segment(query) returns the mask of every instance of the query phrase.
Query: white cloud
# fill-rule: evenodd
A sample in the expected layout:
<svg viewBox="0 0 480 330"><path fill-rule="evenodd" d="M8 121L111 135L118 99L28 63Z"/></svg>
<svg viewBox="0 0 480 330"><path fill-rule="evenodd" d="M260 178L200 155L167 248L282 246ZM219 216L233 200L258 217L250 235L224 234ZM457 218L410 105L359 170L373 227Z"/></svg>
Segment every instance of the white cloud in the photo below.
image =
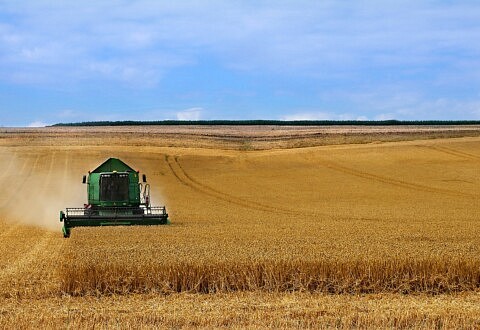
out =
<svg viewBox="0 0 480 330"><path fill-rule="evenodd" d="M323 112L303 112L301 113L297 113L285 115L281 117L281 120L291 121L296 120L331 120L333 116L329 113Z"/></svg>
<svg viewBox="0 0 480 330"><path fill-rule="evenodd" d="M200 120L203 109L201 108L190 108L176 113L176 116L178 120Z"/></svg>
<svg viewBox="0 0 480 330"><path fill-rule="evenodd" d="M460 100L438 98L440 99L426 100L422 100L418 103L405 108L401 108L396 111L399 118L412 119L422 119L426 120L430 119L449 120L447 119L468 120L480 120L480 101Z"/></svg>
<svg viewBox="0 0 480 330"><path fill-rule="evenodd" d="M359 109L370 109L371 117L377 120L387 120L391 119L402 120L480 120L480 101L474 100L465 100L454 98L437 98L426 95L407 93L391 90L385 88L379 90L375 93L360 95L351 95L351 99L355 107Z"/></svg>
<svg viewBox="0 0 480 330"><path fill-rule="evenodd" d="M162 73L160 69L154 69L154 65L150 66L146 65L146 62L142 63L139 59L134 62L126 61L110 60L99 62L97 61L89 63L85 68L86 74L92 76L86 79L96 79L114 81L120 82L128 84L132 87L139 88L151 87L156 85L159 81Z"/></svg>
<svg viewBox="0 0 480 330"><path fill-rule="evenodd" d="M420 66L462 60L462 53L474 57L480 53L480 43L476 42L480 33L480 10L475 2L431 5L425 2L405 1L398 3L373 1L351 2L326 1L264 2L186 1L170 3L141 0L133 2L102 1L89 4L70 2L53 3L41 1L25 1L0 4L0 11L21 18L0 26L0 40L12 40L4 50L7 61L1 69L13 75L23 64L56 66L62 70L55 71L55 80L95 78L100 75L121 81L132 81L133 86L144 78L157 85L162 71L194 63L206 53L221 61L220 65L240 69L282 72L325 77L350 75L362 67ZM43 76L46 81L53 69L49 67ZM77 68L88 68L92 71L86 74Z"/></svg>
<svg viewBox="0 0 480 330"><path fill-rule="evenodd" d="M342 113L344 114L338 114L331 112L300 112L298 113L289 114L279 117L283 120L289 121L302 120L367 120L367 117L363 116L359 116L354 114Z"/></svg>
<svg viewBox="0 0 480 330"><path fill-rule="evenodd" d="M27 127L44 127L48 125L48 124L44 123L46 122L40 121L34 121L27 125Z"/></svg>
<svg viewBox="0 0 480 330"><path fill-rule="evenodd" d="M376 120L380 120L380 121L384 120L388 120L397 119L395 114L391 113L380 113L382 114L378 114L373 118Z"/></svg>

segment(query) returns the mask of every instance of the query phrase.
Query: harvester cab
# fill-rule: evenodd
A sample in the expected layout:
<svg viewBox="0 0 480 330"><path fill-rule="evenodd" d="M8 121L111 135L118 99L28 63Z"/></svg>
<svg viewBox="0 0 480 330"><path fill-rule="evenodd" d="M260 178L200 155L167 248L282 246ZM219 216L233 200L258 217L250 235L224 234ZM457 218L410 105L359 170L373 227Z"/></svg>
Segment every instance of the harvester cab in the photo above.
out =
<svg viewBox="0 0 480 330"><path fill-rule="evenodd" d="M88 204L78 208L66 208L65 212L60 210L60 221L64 223L62 230L65 238L69 237L73 227L101 226L157 225L168 224L169 221L165 206L150 206L150 186L147 182L145 173L142 177L142 182L139 182L139 173L119 159L109 158L94 170L83 176L82 182L87 185Z"/></svg>

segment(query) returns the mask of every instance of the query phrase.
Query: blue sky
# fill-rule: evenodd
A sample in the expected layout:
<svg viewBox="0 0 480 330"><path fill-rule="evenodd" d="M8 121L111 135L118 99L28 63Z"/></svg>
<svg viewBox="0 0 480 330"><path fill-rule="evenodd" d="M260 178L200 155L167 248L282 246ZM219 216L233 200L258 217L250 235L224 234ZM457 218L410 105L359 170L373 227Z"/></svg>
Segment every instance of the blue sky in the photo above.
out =
<svg viewBox="0 0 480 330"><path fill-rule="evenodd" d="M0 126L34 126L64 122L96 120L231 119L393 119L406 120L429 119L480 119L480 1L208 1L61 1L0 1Z"/></svg>

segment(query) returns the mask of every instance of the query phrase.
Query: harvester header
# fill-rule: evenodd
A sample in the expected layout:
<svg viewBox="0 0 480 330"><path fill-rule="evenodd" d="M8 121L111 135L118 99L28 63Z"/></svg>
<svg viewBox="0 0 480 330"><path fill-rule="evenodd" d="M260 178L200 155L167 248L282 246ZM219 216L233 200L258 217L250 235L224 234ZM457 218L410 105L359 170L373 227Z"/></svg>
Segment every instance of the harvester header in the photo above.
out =
<svg viewBox="0 0 480 330"><path fill-rule="evenodd" d="M150 202L150 186L146 180L146 174L142 175L142 183L139 179L139 171L135 170L119 159L115 158L109 158L94 170L83 176L83 183L87 185L88 204L84 204L84 207L72 208L66 208L66 212L60 210L60 221L64 223L62 230L65 238L70 236L71 228L86 226L103 226L154 225L169 224L165 206L159 206L151 207Z"/></svg>

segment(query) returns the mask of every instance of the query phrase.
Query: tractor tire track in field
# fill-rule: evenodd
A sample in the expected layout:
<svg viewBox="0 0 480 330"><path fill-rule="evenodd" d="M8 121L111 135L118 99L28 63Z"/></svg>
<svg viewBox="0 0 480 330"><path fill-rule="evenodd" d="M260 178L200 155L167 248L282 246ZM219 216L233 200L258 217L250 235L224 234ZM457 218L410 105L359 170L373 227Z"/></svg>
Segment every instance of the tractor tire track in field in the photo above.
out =
<svg viewBox="0 0 480 330"><path fill-rule="evenodd" d="M433 145L423 145L425 146L420 146L418 147L422 147L437 151L443 153L465 159L473 160L477 161L480 160L480 156L460 151L443 146Z"/></svg>
<svg viewBox="0 0 480 330"><path fill-rule="evenodd" d="M292 210L263 204L247 200L230 195L212 188L202 183L195 179L185 171L179 162L177 156L173 156L173 160L166 154L165 159L170 169L178 180L183 184L201 193L226 202L250 209L254 209L259 211L280 213L285 214L298 215L299 212Z"/></svg>
<svg viewBox="0 0 480 330"><path fill-rule="evenodd" d="M330 169L350 175L365 179L399 187L411 190L433 193L444 195L457 196L471 198L476 198L476 196L472 194L454 191L446 189L432 187L413 183L402 180L386 177L371 173L358 170L338 164L338 163L328 160L321 160L320 163L324 166Z"/></svg>

